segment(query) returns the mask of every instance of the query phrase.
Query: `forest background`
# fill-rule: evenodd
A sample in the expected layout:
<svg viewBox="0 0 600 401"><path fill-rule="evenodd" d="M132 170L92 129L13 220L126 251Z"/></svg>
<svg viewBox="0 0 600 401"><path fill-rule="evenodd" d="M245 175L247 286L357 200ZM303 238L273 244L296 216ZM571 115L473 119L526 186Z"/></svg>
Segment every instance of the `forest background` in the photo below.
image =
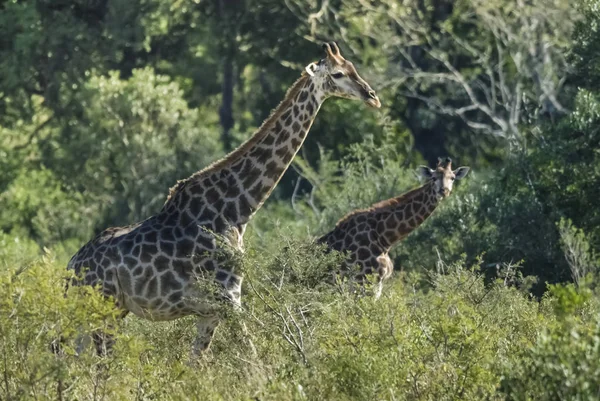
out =
<svg viewBox="0 0 600 401"><path fill-rule="evenodd" d="M439 399L597 399L600 392L600 325L597 280L600 263L600 3L596 0L403 0L282 0L36 0L1 0L0 5L0 354L0 399ZM357 102L330 99L324 105L297 159L248 229L244 262L247 273L243 314L232 314L219 328L212 351L191 367L188 356L194 322L148 323L129 317L118 329L119 345L114 355L102 360L91 354L56 359L46 346L58 331L89 330L107 325L115 318L109 304L95 295L64 299L64 269L70 256L100 230L144 220L161 208L170 186L235 148L252 134L307 64L322 57L321 42L334 39L381 98L383 106L377 112ZM396 195L419 184L414 169L419 164L433 164L444 155L473 170L435 214L392 252L396 271L381 300L358 299L319 284L323 271L336 262L316 255L312 239L328 231L347 212Z"/></svg>

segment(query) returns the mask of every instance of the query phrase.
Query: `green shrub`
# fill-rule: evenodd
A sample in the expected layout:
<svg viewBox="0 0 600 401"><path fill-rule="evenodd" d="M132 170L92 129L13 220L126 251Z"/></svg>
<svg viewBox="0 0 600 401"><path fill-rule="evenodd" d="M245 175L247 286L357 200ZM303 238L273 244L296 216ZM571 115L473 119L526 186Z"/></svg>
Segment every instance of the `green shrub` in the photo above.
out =
<svg viewBox="0 0 600 401"><path fill-rule="evenodd" d="M558 399L581 400L597 400L600 389L600 322L598 318L597 301L591 299L592 295L588 289L577 288L570 284L565 286L551 286L547 300L551 307L557 314L558 319L553 324L548 324L536 339L533 345L517 352L513 361L507 364L500 389L509 400L554 400Z"/></svg>
<svg viewBox="0 0 600 401"><path fill-rule="evenodd" d="M68 191L60 180L49 169L41 169L32 171L22 170L4 192L0 194L0 201L5 207L0 210L0 228L25 238L31 238L42 244L55 244L73 238L89 236L92 234L93 223L92 210L84 206L84 198L81 193ZM41 197L40 191L44 191Z"/></svg>
<svg viewBox="0 0 600 401"><path fill-rule="evenodd" d="M323 283L323 277L339 265L341 255L324 253L316 245L281 234L280 242L288 247L281 255L262 252L255 240L249 241L240 267L246 271L242 311L226 309L210 350L197 360L190 355L195 332L194 317L167 322L152 322L131 316L118 323L112 302L90 288L71 288L65 298L65 262L58 262L48 250L37 260L19 258L33 244L17 242L5 236L0 271L0 398L4 399L60 399L76 399L269 400L387 400L410 399L420 400L543 399L584 399L598 387L599 303L592 287L554 285L540 303L512 285L517 277L514 273L486 284L477 265L466 269L464 262L440 266L440 273L403 274L385 283L383 296L378 300ZM75 356L79 336L114 327L117 341L113 354L101 359L96 354L90 345ZM53 355L48 345L60 335L65 338L62 356Z"/></svg>

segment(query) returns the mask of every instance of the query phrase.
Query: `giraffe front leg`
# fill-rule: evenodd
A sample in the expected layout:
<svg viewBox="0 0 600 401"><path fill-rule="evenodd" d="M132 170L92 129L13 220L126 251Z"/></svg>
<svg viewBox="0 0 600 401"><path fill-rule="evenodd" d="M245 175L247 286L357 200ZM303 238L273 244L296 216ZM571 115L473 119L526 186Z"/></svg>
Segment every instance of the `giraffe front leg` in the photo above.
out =
<svg viewBox="0 0 600 401"><path fill-rule="evenodd" d="M375 283L374 290L374 296L375 300L379 299L381 297L383 285L383 280L382 280L379 278L377 278L377 282Z"/></svg>
<svg viewBox="0 0 600 401"><path fill-rule="evenodd" d="M375 299L379 299L382 293L383 281L387 279L392 275L394 267L393 266L393 262L387 253L380 255L376 258L377 264L377 274L375 286L375 294L374 292Z"/></svg>
<svg viewBox="0 0 600 401"><path fill-rule="evenodd" d="M113 334L108 333L104 331L98 330L92 334L92 338L95 346L97 355L101 357L105 357L111 354L115 343L115 339Z"/></svg>
<svg viewBox="0 0 600 401"><path fill-rule="evenodd" d="M197 332L197 336L194 343L193 349L193 353L195 356L199 356L209 349L214 333L220 322L220 319L216 316L211 317L199 317L196 324Z"/></svg>
<svg viewBox="0 0 600 401"><path fill-rule="evenodd" d="M216 329L220 323L221 318L227 315L226 309L232 308L236 312L241 312L241 286L242 278L232 274L224 281L218 281L222 285L221 292L214 303L209 303L208 308L205 303L194 304L196 312L197 320L196 326L197 330L197 334L193 348L193 358L197 357L206 352L209 348Z"/></svg>

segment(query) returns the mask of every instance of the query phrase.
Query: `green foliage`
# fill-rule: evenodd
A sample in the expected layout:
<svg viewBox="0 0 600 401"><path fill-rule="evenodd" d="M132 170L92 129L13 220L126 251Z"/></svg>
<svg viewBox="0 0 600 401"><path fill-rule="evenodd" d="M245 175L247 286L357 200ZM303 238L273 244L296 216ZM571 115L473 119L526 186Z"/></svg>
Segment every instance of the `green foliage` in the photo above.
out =
<svg viewBox="0 0 600 401"><path fill-rule="evenodd" d="M597 313L593 313L583 319L578 319L572 308L575 304L582 306L588 303L585 296L580 296L572 285L564 287L554 286L551 291L552 295L549 299L556 296L561 309L571 314L561 316L559 322L548 326L537 338L534 344L526 349L518 352L518 356L507 368L500 390L511 400L552 400L559 399L592 400L597 398L600 385L600 365L598 364L600 348L600 323L597 318Z"/></svg>
<svg viewBox="0 0 600 401"><path fill-rule="evenodd" d="M218 136L208 128L216 123L214 113L198 109L190 109L182 98L182 90L166 76L157 75L150 69L134 70L130 79L123 82L115 72L108 76L92 76L81 94L81 104L86 107L82 117L69 126L69 144L56 153L57 165L85 171L70 183L82 191L94 197L99 211L106 214L103 224L118 222L130 222L140 220L156 212L165 201L168 187L216 158L220 151ZM61 171L66 177L69 171Z"/></svg>
<svg viewBox="0 0 600 401"><path fill-rule="evenodd" d="M327 356L326 373L332 383L329 392L324 394L325 399L476 399L493 397L498 380L497 372L515 349L528 343L538 324L535 307L514 290L497 285L485 288L481 277L454 265L449 276L435 276L432 281L433 291L421 293L399 283L378 303L366 298L350 307L343 305L331 316L338 335L332 338L330 333L323 337L321 346ZM510 324L504 323L510 315ZM510 303L510 310L503 310Z"/></svg>
<svg viewBox="0 0 600 401"><path fill-rule="evenodd" d="M101 75L111 69L118 69L128 76L138 64L144 65L155 60L151 50L159 44L165 47L164 57L169 59L169 50L176 50L176 44L181 41L181 35L174 35L188 19L194 1L185 1L170 5L160 0L138 1L81 1L59 2L39 0L32 2L7 1L3 3L0 18L0 32L2 39L0 50L0 69L3 73L0 91L4 95L0 101L0 108L3 112L0 122L12 124L23 118L28 120L34 117L35 110L31 106L31 96L36 95L43 96L45 105L59 116L69 118L78 112L76 95L80 86L85 82L91 70L96 69Z"/></svg>
<svg viewBox="0 0 600 401"><path fill-rule="evenodd" d="M34 242L26 237L23 238L2 233L0 235L0 267L2 270L13 269L17 266L26 266L38 259L40 255L40 247Z"/></svg>
<svg viewBox="0 0 600 401"><path fill-rule="evenodd" d="M111 367L105 367L89 353L73 358L74 348L73 337L89 334L100 328L106 329L115 322L116 313L113 304L105 301L93 287L69 292L69 297L64 297L66 278L65 271L58 268L51 254L46 253L43 257L28 265L12 264L0 272L0 287L3 295L0 301L0 327L3 380L0 390L3 399L40 399L56 398L57 386L69 387L71 379L83 385L72 390L75 397L83 396L88 391L111 391L114 385L118 389L118 381L110 381L102 371L107 368L105 373L110 373ZM64 355L60 357L51 355L50 344L62 336L68 340L62 346ZM129 348L124 341L121 347ZM87 390L82 389L93 383Z"/></svg>
<svg viewBox="0 0 600 401"><path fill-rule="evenodd" d="M596 91L600 88L600 71L598 67L598 58L600 54L600 48L598 42L598 38L600 34L600 3L596 0L581 0L576 3L582 14L583 18L577 22L573 36L574 38L573 47L570 54L571 62L574 66L574 77L575 83L585 88Z"/></svg>
<svg viewBox="0 0 600 401"><path fill-rule="evenodd" d="M217 135L209 126L216 124L217 114L203 109L190 109L182 97L182 92L178 85L166 76L155 74L152 69L134 70L129 80L121 80L115 71L108 76L91 75L88 81L77 94L77 100L84 109L78 118L69 118L65 128L60 121L50 116L41 132L43 138L23 149L18 138L19 129L8 130L2 142L2 149L9 155L7 163L15 168L10 175L2 176L6 190L0 197L6 206L1 212L0 227L4 230L25 233L43 244L55 243L72 238L86 239L96 230L112 225L122 225L143 219L156 212L165 201L170 186L218 157L222 151ZM20 157L26 157L26 162L20 165L13 161ZM39 112L49 114L48 110L41 108Z"/></svg>
<svg viewBox="0 0 600 401"><path fill-rule="evenodd" d="M557 224L561 240L562 249L571 272L572 279L577 285L582 284L584 280L590 276L595 276L598 272L598 268L597 261L591 247L589 240L583 231L573 226L571 221L563 219Z"/></svg>
<svg viewBox="0 0 600 401"><path fill-rule="evenodd" d="M59 179L50 171L46 169L39 170L30 172L23 170L20 173L0 196L0 201L5 207L0 212L1 228L16 235L20 235L25 238L31 238L44 243L57 243L77 236L90 235L92 226L91 213L83 208L83 198L80 193L66 191ZM43 190L43 196L39 195L41 190ZM82 224L82 220L88 224Z"/></svg>
<svg viewBox="0 0 600 401"><path fill-rule="evenodd" d="M414 138L415 147L430 163L447 153L459 154L474 167L483 160L490 161L503 155L497 151L507 142L519 142L523 140L522 124L534 124L550 116L564 112L563 102L570 102L570 91L562 85L570 69L566 59L574 24L580 15L570 1L541 0L519 3L509 0L467 0L444 2L428 0L408 1L382 0L370 2L341 2L318 10L321 22L315 29L323 35L335 32L349 42L358 43L362 53L372 58L378 81L392 93L388 98L391 117L403 122Z"/></svg>
<svg viewBox="0 0 600 401"><path fill-rule="evenodd" d="M0 395L4 399L57 399L59 388L64 399L196 399L201 400L244 399L288 400L455 399L502 399L504 395L534 394L545 385L549 395L565 377L571 379L568 395L582 395L594 388L598 366L596 353L597 321L588 317L598 313L598 305L589 299L570 315L580 316L576 321L552 307L544 307L501 280L485 285L483 277L461 263L445 267L446 274L431 274L424 289L415 286L413 279L401 277L387 284L382 298L377 301L309 281L340 261L336 254L324 255L312 246L280 236L289 247L284 259L260 252L251 243L242 262L252 266L248 274L243 311L229 312L218 330L210 352L198 360L191 359L190 347L194 337L193 319L187 318L169 322L151 322L132 316L116 326L117 346L110 356L98 359L89 345L74 356L79 336L115 325L113 304L104 300L92 289L72 289L64 296L65 270L50 254L27 264L13 257L0 274L0 329L2 336L3 379L0 383ZM60 335L64 336L63 354L53 356L48 345ZM548 295L542 304L564 303L565 293L557 290ZM15 257L20 248L8 245ZM567 291L577 293L581 290L573 287Z"/></svg>
<svg viewBox="0 0 600 401"><path fill-rule="evenodd" d="M559 284L549 285L547 293L553 301L547 301L557 315L563 317L570 317L576 312L580 314L583 308L585 308L593 295L589 289L585 287L578 288L571 283L565 285Z"/></svg>

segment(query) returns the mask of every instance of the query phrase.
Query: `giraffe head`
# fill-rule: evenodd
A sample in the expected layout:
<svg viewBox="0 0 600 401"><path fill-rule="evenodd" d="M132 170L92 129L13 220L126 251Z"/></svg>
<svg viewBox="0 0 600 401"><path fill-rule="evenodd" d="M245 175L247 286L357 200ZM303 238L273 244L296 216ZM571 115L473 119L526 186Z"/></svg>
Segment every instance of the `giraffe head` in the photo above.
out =
<svg viewBox="0 0 600 401"><path fill-rule="evenodd" d="M421 176L425 177L432 185L438 199L441 199L449 196L452 190L454 181L462 179L466 176L470 169L469 167L460 167L453 171L451 168L452 161L449 157L438 159L438 164L435 170L432 169L426 166L420 166L418 170Z"/></svg>
<svg viewBox="0 0 600 401"><path fill-rule="evenodd" d="M321 84L326 97L333 96L345 98L362 100L368 105L372 107L379 108L381 104L379 99L375 92L365 80L360 77L353 64L342 56L340 50L335 42L322 44L327 56L318 62L309 64L305 69L308 74L319 84Z"/></svg>

